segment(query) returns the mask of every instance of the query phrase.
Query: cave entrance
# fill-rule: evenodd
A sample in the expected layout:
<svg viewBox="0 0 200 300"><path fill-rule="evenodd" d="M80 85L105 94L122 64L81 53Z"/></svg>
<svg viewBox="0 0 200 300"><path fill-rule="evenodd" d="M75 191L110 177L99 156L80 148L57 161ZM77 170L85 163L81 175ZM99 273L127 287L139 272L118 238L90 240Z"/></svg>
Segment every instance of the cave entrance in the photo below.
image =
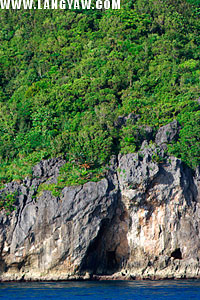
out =
<svg viewBox="0 0 200 300"><path fill-rule="evenodd" d="M107 265L107 269L110 271L114 271L118 268L118 264L116 259L116 255L115 251L106 251L106 257Z"/></svg>
<svg viewBox="0 0 200 300"><path fill-rule="evenodd" d="M128 226L129 222L128 213L123 203L119 201L117 208L116 213L111 220L107 218L102 221L100 229L95 239L91 241L86 253L82 261L80 268L81 272L88 272L92 274L101 275L111 275L116 272L120 270L124 267L129 256L129 247L127 237Z"/></svg>
<svg viewBox="0 0 200 300"><path fill-rule="evenodd" d="M81 271L90 271L91 273L100 275L105 274L111 274L119 269L119 264L116 258L116 253L115 249L114 251L107 250L108 246L108 240L104 237L106 237L107 230L109 229L109 220L104 220L104 221L101 226L101 228L98 235L88 248L87 253L84 260L83 260L81 268Z"/></svg>
<svg viewBox="0 0 200 300"><path fill-rule="evenodd" d="M180 248L178 248L171 253L171 257L175 258L176 259L182 259L182 254Z"/></svg>

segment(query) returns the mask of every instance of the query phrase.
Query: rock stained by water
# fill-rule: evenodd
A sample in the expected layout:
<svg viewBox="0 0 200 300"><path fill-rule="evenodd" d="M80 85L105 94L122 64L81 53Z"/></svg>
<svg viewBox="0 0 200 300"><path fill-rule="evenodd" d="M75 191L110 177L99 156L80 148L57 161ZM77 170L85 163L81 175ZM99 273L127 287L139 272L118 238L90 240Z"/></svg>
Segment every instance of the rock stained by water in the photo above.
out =
<svg viewBox="0 0 200 300"><path fill-rule="evenodd" d="M105 178L98 182L89 182L81 186L65 187L62 191L61 197L53 197L50 191L44 191L36 200L33 196L41 183L55 182L59 174L59 169L65 162L61 159L54 159L43 161L33 168L33 179L27 179L20 183L9 183L1 193L6 192L12 193L17 191L19 196L16 210L8 216L2 211L0 215L0 280L56 280L88 278L105 275L112 278L192 278L200 277L200 238L199 234L200 222L200 203L199 190L200 182L199 169L195 174L178 159L174 157L166 157L161 147L159 163L155 147L149 147L145 141L140 152L133 154L121 155L117 158L113 157L110 168Z"/></svg>

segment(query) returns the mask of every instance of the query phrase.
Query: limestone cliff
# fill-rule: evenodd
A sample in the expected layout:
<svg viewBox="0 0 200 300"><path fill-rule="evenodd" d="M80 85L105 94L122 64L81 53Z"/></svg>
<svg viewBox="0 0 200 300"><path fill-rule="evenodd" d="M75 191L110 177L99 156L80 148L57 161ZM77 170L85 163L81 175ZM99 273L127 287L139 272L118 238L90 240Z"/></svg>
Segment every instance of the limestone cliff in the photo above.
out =
<svg viewBox="0 0 200 300"><path fill-rule="evenodd" d="M61 159L54 159L43 161L34 167L32 180L27 178L21 183L11 182L0 193L17 191L18 197L15 211L7 216L4 211L0 211L0 280L54 280L88 278L105 275L120 278L187 278L200 277L200 198L199 194L200 176L199 168L195 173L187 167L177 158L166 156L162 144L159 149L144 142L141 150L137 153L112 158L110 167L105 178L98 182L88 182L82 186L66 187L62 190L61 197L53 197L50 191L45 191L37 198L33 198L39 185L44 182L55 182L59 173L59 169L65 162Z"/></svg>

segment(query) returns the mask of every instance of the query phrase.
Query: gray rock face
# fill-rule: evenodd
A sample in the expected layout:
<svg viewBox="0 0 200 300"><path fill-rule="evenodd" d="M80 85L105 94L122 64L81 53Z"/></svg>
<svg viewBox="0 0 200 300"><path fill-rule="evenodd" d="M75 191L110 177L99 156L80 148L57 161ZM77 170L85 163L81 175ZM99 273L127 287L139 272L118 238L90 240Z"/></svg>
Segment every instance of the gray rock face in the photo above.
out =
<svg viewBox="0 0 200 300"><path fill-rule="evenodd" d="M115 125L117 128L121 128L122 126L127 125L127 123L128 121L134 124L136 122L141 118L140 115L134 114L135 113L131 113L127 116L119 116L115 123Z"/></svg>
<svg viewBox="0 0 200 300"><path fill-rule="evenodd" d="M158 131L156 135L156 136L155 140L156 144L160 145L166 143L168 143L174 140L177 140L179 135L180 127L179 123L175 120L174 121L166 125L161 127Z"/></svg>
<svg viewBox="0 0 200 300"><path fill-rule="evenodd" d="M165 162L158 164L152 161L151 157L146 153L140 163L131 153L125 157L120 158L119 163L120 167L119 178L122 200L125 204L128 214L127 220L128 224L128 229L127 236L129 248L129 257L124 268L132 277L147 278L188 278L200 276L199 252L200 246L199 232L200 220L199 183L197 177L193 178L191 170L183 165L179 159L172 157L168 157Z"/></svg>
<svg viewBox="0 0 200 300"><path fill-rule="evenodd" d="M116 176L112 177L112 182L105 178L97 183L89 182L82 186L70 187L65 187L60 198L53 197L50 191L44 191L42 195L35 200L31 198L32 192L39 183L46 181L53 177L54 181L58 175L59 168L64 162L60 160L49 160L39 163L33 170L34 176L41 176L39 179L35 178L30 182L26 180L28 186L20 186L14 183L7 185L6 190L10 192L19 191L19 204L16 211L11 214L11 216L6 216L2 211L0 221L0 227L1 271L0 278L4 280L35 279L68 279L71 275L75 276L78 270L80 272L89 248L101 232L103 227L110 222L114 214L118 199L118 184L116 180Z"/></svg>
<svg viewBox="0 0 200 300"><path fill-rule="evenodd" d="M197 100L196 98L197 103L200 105L200 96Z"/></svg>
<svg viewBox="0 0 200 300"><path fill-rule="evenodd" d="M93 275L109 275L129 278L185 278L200 277L200 239L199 235L200 221L200 173L198 167L195 175L175 157L167 157L154 146L150 147L144 142L141 151L136 154L129 154L112 158L111 167L104 179L98 182L89 182L81 186L65 187L60 197L54 197L50 191L45 191L35 200L34 196L39 185L44 182L56 182L59 173L59 169L65 162L61 159L54 159L40 162L33 170L33 178L24 180L21 184L17 183L9 183L1 193L6 192L11 193L17 191L18 195L16 205L16 210L8 216L1 210L0 215L0 280L45 280L89 278ZM158 163L157 157L159 153L161 158Z"/></svg>

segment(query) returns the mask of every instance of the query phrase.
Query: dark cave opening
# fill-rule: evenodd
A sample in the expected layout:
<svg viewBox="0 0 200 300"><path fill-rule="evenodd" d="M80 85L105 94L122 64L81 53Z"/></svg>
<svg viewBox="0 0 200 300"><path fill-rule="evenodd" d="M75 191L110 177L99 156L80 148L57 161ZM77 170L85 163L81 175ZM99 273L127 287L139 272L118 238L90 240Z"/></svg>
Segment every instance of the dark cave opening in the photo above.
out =
<svg viewBox="0 0 200 300"><path fill-rule="evenodd" d="M116 255L115 251L106 251L106 256L107 266L108 270L115 270L117 265Z"/></svg>
<svg viewBox="0 0 200 300"><path fill-rule="evenodd" d="M117 262L116 255L115 251L108 251L107 248L108 244L108 240L105 240L106 232L108 230L109 226L109 220L104 220L104 221L101 226L101 228L98 235L95 240L91 243L89 247L85 258L83 262L82 261L81 270L82 272L89 271L95 274L103 275L104 274L111 274L115 272L119 267L119 263Z"/></svg>
<svg viewBox="0 0 200 300"><path fill-rule="evenodd" d="M175 249L171 254L171 258L172 257L176 259L182 259L182 254L180 248Z"/></svg>
<svg viewBox="0 0 200 300"><path fill-rule="evenodd" d="M111 275L117 272L122 269L128 259L129 255L129 248L127 238L128 220L128 214L126 209L123 203L119 200L116 212L112 219L107 218L103 219L100 225L100 229L95 239L91 241L88 247L80 266L80 272L84 274L86 272L97 275Z"/></svg>

